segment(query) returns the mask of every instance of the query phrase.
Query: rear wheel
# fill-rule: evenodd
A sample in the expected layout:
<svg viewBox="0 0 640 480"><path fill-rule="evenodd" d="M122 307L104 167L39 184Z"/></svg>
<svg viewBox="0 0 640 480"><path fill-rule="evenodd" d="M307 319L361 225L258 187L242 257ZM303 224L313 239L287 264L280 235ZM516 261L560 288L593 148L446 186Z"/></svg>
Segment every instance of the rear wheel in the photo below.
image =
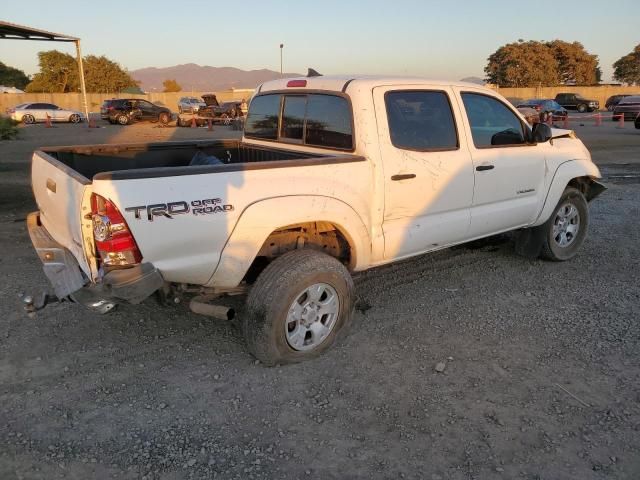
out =
<svg viewBox="0 0 640 480"><path fill-rule="evenodd" d="M589 223L589 215L587 202L583 194L575 188L569 187L565 190L549 220L543 225L544 235L542 250L542 257L554 261L565 261L574 257L586 237Z"/></svg>
<svg viewBox="0 0 640 480"><path fill-rule="evenodd" d="M22 122L25 124L31 124L35 123L35 118L34 116L30 114L27 114L22 117Z"/></svg>
<svg viewBox="0 0 640 480"><path fill-rule="evenodd" d="M122 125L126 125L129 123L129 119L127 115L121 114L123 115L119 115L116 120L118 124Z"/></svg>
<svg viewBox="0 0 640 480"><path fill-rule="evenodd" d="M72 114L69 118L69 122L75 124L80 123L81 120L80 115L76 114Z"/></svg>
<svg viewBox="0 0 640 480"><path fill-rule="evenodd" d="M583 113L587 111L587 105L583 104L579 104L577 107L577 111L581 113Z"/></svg>
<svg viewBox="0 0 640 480"><path fill-rule="evenodd" d="M164 112L163 112L159 115L158 119L161 124L166 125L168 124L170 120L170 116L168 113Z"/></svg>
<svg viewBox="0 0 640 480"><path fill-rule="evenodd" d="M354 305L354 286L349 272L338 260L326 254L313 250L295 250L275 259L260 275L253 286L247 300L247 311L243 323L243 329L248 348L253 355L267 365L299 362L316 357L331 347L342 329L351 321Z"/></svg>
<svg viewBox="0 0 640 480"><path fill-rule="evenodd" d="M224 125L229 125L231 120L228 115L229 114L223 113L220 117Z"/></svg>

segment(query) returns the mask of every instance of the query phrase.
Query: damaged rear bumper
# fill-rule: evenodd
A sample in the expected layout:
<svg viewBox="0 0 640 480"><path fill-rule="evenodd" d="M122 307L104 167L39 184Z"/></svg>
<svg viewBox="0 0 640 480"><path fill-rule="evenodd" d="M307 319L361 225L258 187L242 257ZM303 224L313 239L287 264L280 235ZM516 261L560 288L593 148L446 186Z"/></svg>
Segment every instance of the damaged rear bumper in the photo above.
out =
<svg viewBox="0 0 640 480"><path fill-rule="evenodd" d="M84 304L97 302L101 299L111 299L122 300L135 304L141 302L163 286L164 281L159 271L150 263L144 263L127 268L109 271L102 276L100 283L91 283L80 267L77 260L70 251L54 240L39 220L39 212L33 212L27 216L27 226L31 240L36 251L43 264L43 269L51 284L58 298L64 298L69 296L76 297Z"/></svg>

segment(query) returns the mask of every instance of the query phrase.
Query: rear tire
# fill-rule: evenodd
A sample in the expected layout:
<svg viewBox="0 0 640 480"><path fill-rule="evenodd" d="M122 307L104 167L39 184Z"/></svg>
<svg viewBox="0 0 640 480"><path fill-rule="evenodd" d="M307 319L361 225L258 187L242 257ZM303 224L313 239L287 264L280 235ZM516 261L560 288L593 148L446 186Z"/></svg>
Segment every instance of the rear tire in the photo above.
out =
<svg viewBox="0 0 640 480"><path fill-rule="evenodd" d="M260 275L251 289L247 301L247 310L242 323L244 335L249 351L264 364L270 365L301 362L318 356L330 348L343 328L350 323L354 307L354 287L352 279L345 266L336 259L324 253L313 250L295 250L275 259Z"/></svg>
<svg viewBox="0 0 640 480"><path fill-rule="evenodd" d="M69 122L75 124L80 123L81 120L80 115L76 114L72 114L69 118Z"/></svg>
<svg viewBox="0 0 640 480"><path fill-rule="evenodd" d="M35 123L35 118L34 116L30 114L27 114L22 117L22 122L25 124L31 124Z"/></svg>
<svg viewBox="0 0 640 480"><path fill-rule="evenodd" d="M116 119L117 123L121 125L127 125L129 122L129 120L128 116L124 115L119 115Z"/></svg>
<svg viewBox="0 0 640 480"><path fill-rule="evenodd" d="M565 261L574 257L586 237L589 223L589 214L587 202L583 194L577 188L567 187L549 219L541 227L544 232L542 250L541 254L543 258L553 261Z"/></svg>
<svg viewBox="0 0 640 480"><path fill-rule="evenodd" d="M587 111L587 105L583 104L579 104L577 107L577 111L580 113L583 113Z"/></svg>
<svg viewBox="0 0 640 480"><path fill-rule="evenodd" d="M158 121L163 125L167 125L170 121L170 116L168 113L164 112L159 114Z"/></svg>

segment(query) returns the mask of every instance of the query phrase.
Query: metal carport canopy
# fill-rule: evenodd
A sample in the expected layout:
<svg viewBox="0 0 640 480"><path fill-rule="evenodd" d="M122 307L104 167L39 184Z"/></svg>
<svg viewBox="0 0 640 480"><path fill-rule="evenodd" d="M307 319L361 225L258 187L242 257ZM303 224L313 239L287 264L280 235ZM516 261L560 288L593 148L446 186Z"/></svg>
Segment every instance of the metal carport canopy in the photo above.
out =
<svg viewBox="0 0 640 480"><path fill-rule="evenodd" d="M81 82L81 90L83 97L84 107L87 123L89 120L88 104L86 94L85 82L83 65L80 44L80 38L19 25L4 21L0 21L0 39L15 40L53 41L60 42L71 42L75 43Z"/></svg>

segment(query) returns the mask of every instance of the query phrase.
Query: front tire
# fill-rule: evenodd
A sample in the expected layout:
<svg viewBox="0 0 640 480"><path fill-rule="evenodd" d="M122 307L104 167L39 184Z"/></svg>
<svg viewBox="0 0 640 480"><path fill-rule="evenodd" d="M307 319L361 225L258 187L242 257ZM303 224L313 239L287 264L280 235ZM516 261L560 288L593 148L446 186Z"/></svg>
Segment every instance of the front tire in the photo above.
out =
<svg viewBox="0 0 640 480"><path fill-rule="evenodd" d="M354 286L351 276L343 264L329 255L313 250L295 250L275 259L260 275L253 286L247 300L247 311L243 323L243 331L249 351L264 364L270 365L301 362L318 356L331 347L342 329L350 323L354 307Z"/></svg>
<svg viewBox="0 0 640 480"><path fill-rule="evenodd" d="M116 120L118 124L122 125L126 125L129 123L129 119L128 116L124 115L119 115Z"/></svg>
<svg viewBox="0 0 640 480"><path fill-rule="evenodd" d="M544 234L541 257L554 261L565 261L574 257L586 237L589 223L589 214L587 202L582 192L572 187L567 187L565 190L551 216L543 226Z"/></svg>
<svg viewBox="0 0 640 480"><path fill-rule="evenodd" d="M587 111L587 105L583 104L579 104L577 107L577 111L580 113L583 113Z"/></svg>
<svg viewBox="0 0 640 480"><path fill-rule="evenodd" d="M164 112L159 114L158 121L163 125L167 125L170 121L170 116L168 113Z"/></svg>
<svg viewBox="0 0 640 480"><path fill-rule="evenodd" d="M81 119L80 115L76 114L72 114L69 118L69 122L75 124L80 123Z"/></svg>

